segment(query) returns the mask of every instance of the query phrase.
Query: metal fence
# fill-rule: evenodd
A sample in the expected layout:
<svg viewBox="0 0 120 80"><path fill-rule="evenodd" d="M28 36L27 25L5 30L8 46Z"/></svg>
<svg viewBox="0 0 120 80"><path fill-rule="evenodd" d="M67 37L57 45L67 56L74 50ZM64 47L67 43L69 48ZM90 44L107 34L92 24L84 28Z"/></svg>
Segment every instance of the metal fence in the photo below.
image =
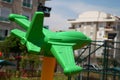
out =
<svg viewBox="0 0 120 80"><path fill-rule="evenodd" d="M106 40L104 41L94 41L90 43L90 44L85 47L81 49L79 50L81 50L79 54L76 58L75 61L76 59L76 64L77 64L83 67L83 71L78 74L75 76L74 76L74 80L120 80L120 61L119 56L120 58L120 42L115 42L110 40ZM72 78L73 76L68 76L68 80L73 80ZM92 63L97 64L98 67L97 67ZM101 55L97 56L98 52ZM86 64L87 66L87 67L85 66Z"/></svg>

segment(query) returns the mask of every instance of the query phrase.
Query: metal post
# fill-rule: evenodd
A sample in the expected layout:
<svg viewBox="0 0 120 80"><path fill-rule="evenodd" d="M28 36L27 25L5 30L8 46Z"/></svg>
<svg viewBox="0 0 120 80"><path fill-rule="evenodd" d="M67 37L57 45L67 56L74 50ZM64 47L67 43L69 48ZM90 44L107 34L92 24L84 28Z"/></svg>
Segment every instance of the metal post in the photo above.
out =
<svg viewBox="0 0 120 80"><path fill-rule="evenodd" d="M90 64L90 57L91 47L91 43L89 46L89 52L88 61L88 65L91 65ZM88 67L88 71L87 76L87 80L89 80L89 76L90 72L89 66Z"/></svg>
<svg viewBox="0 0 120 80"><path fill-rule="evenodd" d="M108 42L110 41L106 42L106 46L108 47L106 50L106 79L104 80L107 80L107 76L108 68L108 64L109 52L109 46L110 42Z"/></svg>
<svg viewBox="0 0 120 80"><path fill-rule="evenodd" d="M116 80L116 72L114 68L113 74L113 80ZM115 69L116 65L117 67L116 62L114 59L114 64L113 65ZM120 80L120 79L119 78L119 80Z"/></svg>
<svg viewBox="0 0 120 80"><path fill-rule="evenodd" d="M71 76L68 76L68 80L71 80Z"/></svg>
<svg viewBox="0 0 120 80"><path fill-rule="evenodd" d="M42 70L41 75L41 79L39 80L53 80L54 78L54 71L56 63L56 59L52 57L44 57L43 59Z"/></svg>
<svg viewBox="0 0 120 80"><path fill-rule="evenodd" d="M107 41L104 41L104 52L103 65L103 69L102 74L103 72L102 76L102 80L106 80L106 49Z"/></svg>

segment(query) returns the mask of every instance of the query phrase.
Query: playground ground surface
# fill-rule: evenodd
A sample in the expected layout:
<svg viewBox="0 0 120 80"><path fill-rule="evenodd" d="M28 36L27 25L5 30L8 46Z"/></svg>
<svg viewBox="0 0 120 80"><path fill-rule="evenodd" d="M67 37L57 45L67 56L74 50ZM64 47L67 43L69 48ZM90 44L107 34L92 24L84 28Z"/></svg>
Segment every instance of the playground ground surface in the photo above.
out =
<svg viewBox="0 0 120 80"><path fill-rule="evenodd" d="M12 77L7 78L9 77L2 77L4 78L0 77L0 80L40 80L40 77L22 77L10 76ZM90 72L89 76L89 80L102 80L102 74L91 72ZM82 78L78 79L78 74L74 75L72 75L70 80L87 80L88 78L88 73L86 72L82 72ZM68 76L63 75L65 74L59 73L55 73L54 78L54 80L68 80ZM113 75L108 75L107 80L113 80ZM118 77L117 75L115 80L119 80L119 75Z"/></svg>
<svg viewBox="0 0 120 80"><path fill-rule="evenodd" d="M12 76L10 77L2 76L1 75L0 80L40 80L40 77L18 77ZM54 76L54 80L67 80L68 79L66 75L65 77L65 75L60 73L61 74L55 74Z"/></svg>

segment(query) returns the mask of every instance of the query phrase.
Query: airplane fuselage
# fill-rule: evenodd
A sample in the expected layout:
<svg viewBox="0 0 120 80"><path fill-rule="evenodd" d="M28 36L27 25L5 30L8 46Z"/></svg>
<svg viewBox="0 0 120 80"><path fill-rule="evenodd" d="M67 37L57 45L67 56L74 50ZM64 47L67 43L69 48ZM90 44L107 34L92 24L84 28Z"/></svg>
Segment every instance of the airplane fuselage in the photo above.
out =
<svg viewBox="0 0 120 80"><path fill-rule="evenodd" d="M82 32L74 31L59 32L54 32L52 33L47 30L48 29L43 29L43 32L46 37L45 38L45 42L50 43L58 44L61 43L59 44L63 43L63 46L65 44L66 46L69 42L69 45L74 45L78 47L79 48L80 48L86 44L88 44L86 43L91 41L91 39L89 37L85 36Z"/></svg>

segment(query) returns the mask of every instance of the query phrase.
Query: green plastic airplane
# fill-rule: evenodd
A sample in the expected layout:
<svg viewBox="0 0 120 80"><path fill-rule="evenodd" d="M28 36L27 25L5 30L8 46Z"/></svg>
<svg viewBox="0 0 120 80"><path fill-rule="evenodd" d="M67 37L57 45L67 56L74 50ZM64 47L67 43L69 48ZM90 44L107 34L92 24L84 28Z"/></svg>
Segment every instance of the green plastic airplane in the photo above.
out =
<svg viewBox="0 0 120 80"><path fill-rule="evenodd" d="M14 29L10 32L14 35L20 39L22 44L26 45L27 48L29 52L37 54L40 54L40 52L44 53L44 55L50 57L52 56L56 58L56 59L62 67L64 69L64 73L66 74L70 74L74 73L79 72L83 69L75 64L75 63L73 51L74 49L78 49L86 45L91 42L91 39L83 34L83 33L75 31L57 32L52 32L47 29L46 29L43 27L44 15L42 12L35 12L35 13L31 22L24 16L15 14L10 14L9 17L10 20L15 22L25 29L27 31L22 31L18 29Z"/></svg>

